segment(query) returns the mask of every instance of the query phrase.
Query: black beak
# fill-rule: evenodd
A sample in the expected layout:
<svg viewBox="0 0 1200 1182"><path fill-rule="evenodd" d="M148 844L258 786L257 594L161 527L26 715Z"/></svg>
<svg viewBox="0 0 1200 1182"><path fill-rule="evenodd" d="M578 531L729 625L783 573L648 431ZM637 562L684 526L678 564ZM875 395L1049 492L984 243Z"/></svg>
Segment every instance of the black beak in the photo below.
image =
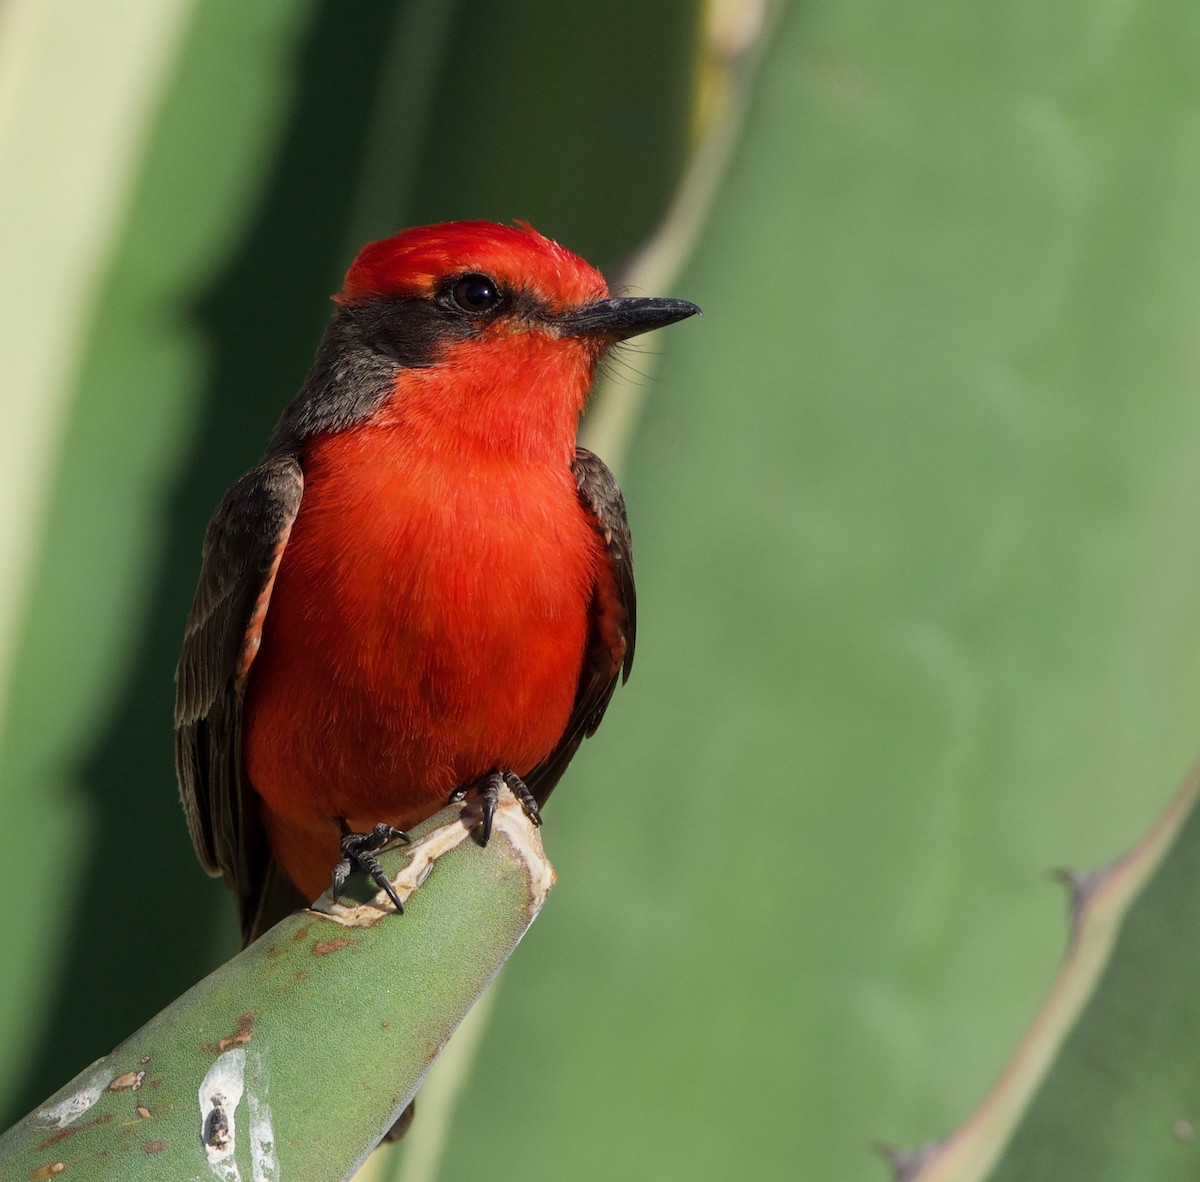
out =
<svg viewBox="0 0 1200 1182"><path fill-rule="evenodd" d="M665 298L611 298L602 300L554 317L553 321L563 336L599 336L622 340L701 314L701 309L688 301Z"/></svg>

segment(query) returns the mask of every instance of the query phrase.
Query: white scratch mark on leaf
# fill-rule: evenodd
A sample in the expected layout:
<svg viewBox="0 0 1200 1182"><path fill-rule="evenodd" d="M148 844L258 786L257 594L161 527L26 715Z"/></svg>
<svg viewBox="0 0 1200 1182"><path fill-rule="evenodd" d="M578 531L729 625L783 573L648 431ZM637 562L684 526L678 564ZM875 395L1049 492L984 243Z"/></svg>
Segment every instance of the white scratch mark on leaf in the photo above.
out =
<svg viewBox="0 0 1200 1182"><path fill-rule="evenodd" d="M255 1053L251 1085L247 1094L250 1122L249 1134L251 1150L252 1182L279 1182L280 1172L270 1107L267 1102L268 1082L260 1053Z"/></svg>
<svg viewBox="0 0 1200 1182"><path fill-rule="evenodd" d="M62 1100L52 1105L39 1109L36 1114L37 1119L47 1124L60 1128L68 1126L97 1102L114 1077L114 1072L106 1067L102 1067L92 1074L85 1085Z"/></svg>

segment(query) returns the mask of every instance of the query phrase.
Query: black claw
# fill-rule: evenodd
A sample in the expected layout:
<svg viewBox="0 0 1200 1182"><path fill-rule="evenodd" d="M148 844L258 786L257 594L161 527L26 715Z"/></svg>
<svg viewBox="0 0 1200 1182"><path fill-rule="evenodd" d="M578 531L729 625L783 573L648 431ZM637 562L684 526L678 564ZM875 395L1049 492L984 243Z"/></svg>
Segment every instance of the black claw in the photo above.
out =
<svg viewBox="0 0 1200 1182"><path fill-rule="evenodd" d="M451 792L449 803L453 804L463 802L469 795L473 797L463 808L460 816L464 824L470 829L472 837L482 847L486 847L490 839L494 815L498 804L499 792L504 780L500 773L493 772L473 783Z"/></svg>
<svg viewBox="0 0 1200 1182"><path fill-rule="evenodd" d="M387 823L377 823L369 833L353 833L343 818L338 818L341 834L340 849L343 857L334 867L331 886L332 900L337 901L350 874L354 869L366 873L391 900L398 913L403 914L404 907L389 878L380 865L376 853L394 841L411 842L408 834Z"/></svg>
<svg viewBox="0 0 1200 1182"><path fill-rule="evenodd" d="M477 789L475 801L482 814L478 824L473 830L473 837L481 847L486 847L490 839L495 812L498 805L500 788L504 783L503 776L494 772L488 775L481 788Z"/></svg>

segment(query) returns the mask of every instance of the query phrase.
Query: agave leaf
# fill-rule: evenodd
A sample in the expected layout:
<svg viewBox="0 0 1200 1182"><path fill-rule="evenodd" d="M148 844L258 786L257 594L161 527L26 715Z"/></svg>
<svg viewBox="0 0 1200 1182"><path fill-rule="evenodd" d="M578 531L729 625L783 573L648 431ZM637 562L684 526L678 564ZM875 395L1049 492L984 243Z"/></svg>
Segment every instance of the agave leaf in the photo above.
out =
<svg viewBox="0 0 1200 1182"><path fill-rule="evenodd" d="M356 903L332 904L328 898L290 917L206 978L0 1137L0 1176L18 1178L160 1179L175 1182L201 1177L308 1180L321 1182L350 1177L410 1100L433 1060L538 913L554 878L538 835L511 794L504 794L487 850L477 848L452 808L416 829L414 846L382 856L407 910L397 918L382 894Z"/></svg>

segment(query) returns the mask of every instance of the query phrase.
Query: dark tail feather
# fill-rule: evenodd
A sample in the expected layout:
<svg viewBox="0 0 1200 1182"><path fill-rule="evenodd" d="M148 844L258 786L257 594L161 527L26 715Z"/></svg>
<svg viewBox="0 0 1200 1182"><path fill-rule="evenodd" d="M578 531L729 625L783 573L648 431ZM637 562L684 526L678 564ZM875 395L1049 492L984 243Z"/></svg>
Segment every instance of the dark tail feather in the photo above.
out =
<svg viewBox="0 0 1200 1182"><path fill-rule="evenodd" d="M406 1135L415 1117L415 1108L416 1102L415 1097L408 1105L384 1137L383 1142L393 1142L398 1141Z"/></svg>
<svg viewBox="0 0 1200 1182"><path fill-rule="evenodd" d="M272 858L268 863L259 890L255 896L255 905L252 911L248 909L241 914L243 947L247 946L288 915L308 905L310 901L303 896Z"/></svg>

